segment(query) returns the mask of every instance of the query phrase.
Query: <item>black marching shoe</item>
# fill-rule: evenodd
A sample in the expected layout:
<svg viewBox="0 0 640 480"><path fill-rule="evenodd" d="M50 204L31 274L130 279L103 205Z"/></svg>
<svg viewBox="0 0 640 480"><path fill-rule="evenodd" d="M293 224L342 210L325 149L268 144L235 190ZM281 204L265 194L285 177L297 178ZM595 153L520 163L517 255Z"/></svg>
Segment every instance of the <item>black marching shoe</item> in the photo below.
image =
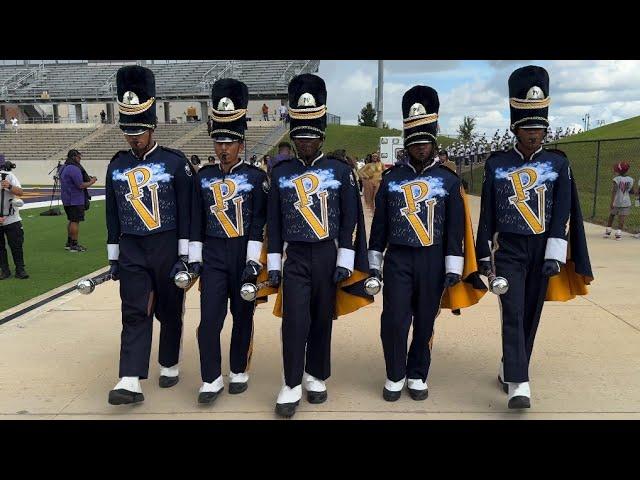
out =
<svg viewBox="0 0 640 480"><path fill-rule="evenodd" d="M5 271L4 270L0 272L0 280L3 280L11 277L11 273L9 270Z"/></svg>
<svg viewBox="0 0 640 480"><path fill-rule="evenodd" d="M200 392L198 398L198 403L203 404L210 404L214 402L216 400L220 393L224 391L224 387L222 389L216 392Z"/></svg>
<svg viewBox="0 0 640 480"><path fill-rule="evenodd" d="M509 400L508 405L508 409L521 409L530 408L530 398L525 396L514 396Z"/></svg>
<svg viewBox="0 0 640 480"><path fill-rule="evenodd" d="M319 404L323 403L327 400L328 396L327 391L321 391L317 392L313 391L307 391L307 401L312 404Z"/></svg>
<svg viewBox="0 0 640 480"><path fill-rule="evenodd" d="M426 381L419 379L409 378L411 379L407 379L407 388L409 392L411 398L415 401L422 401L428 399L428 390Z"/></svg>
<svg viewBox="0 0 640 480"><path fill-rule="evenodd" d="M509 390L508 409L521 409L530 408L530 385L528 381L526 382L508 382Z"/></svg>
<svg viewBox="0 0 640 480"><path fill-rule="evenodd" d="M179 382L179 376L167 376L161 375L159 378L159 387L162 388L169 388L175 385Z"/></svg>
<svg viewBox="0 0 640 480"><path fill-rule="evenodd" d="M312 404L319 404L323 403L327 400L328 396L325 381L319 379L306 372L303 376L303 381L304 387L307 392L307 401Z"/></svg>
<svg viewBox="0 0 640 480"><path fill-rule="evenodd" d="M15 277L19 279L28 279L29 277L29 275L27 273L24 268L17 268L16 270Z"/></svg>
<svg viewBox="0 0 640 480"><path fill-rule="evenodd" d="M229 394L239 394L245 392L248 388L248 382L232 382L234 383L229 383Z"/></svg>
<svg viewBox="0 0 640 480"><path fill-rule="evenodd" d="M428 398L428 389L420 390L419 390L408 388L409 393L411 398L416 401L420 401L425 400Z"/></svg>
<svg viewBox="0 0 640 480"><path fill-rule="evenodd" d="M302 394L302 387L301 385L291 388L284 384L278 395L275 408L275 412L279 417L289 418L293 417L300 402Z"/></svg>
<svg viewBox="0 0 640 480"><path fill-rule="evenodd" d="M117 389L109 391L108 403L112 405L133 404L143 402L144 400L144 396L142 393L132 392L128 390L124 389Z"/></svg>
<svg viewBox="0 0 640 480"><path fill-rule="evenodd" d="M385 388L383 388L383 399L386 401L390 402L394 402L398 400L401 396L401 391L392 391L388 390Z"/></svg>
<svg viewBox="0 0 640 480"><path fill-rule="evenodd" d="M275 411L277 415L285 418L289 418L293 417L296 412L296 409L299 404L299 401L296 401L292 403L276 403Z"/></svg>

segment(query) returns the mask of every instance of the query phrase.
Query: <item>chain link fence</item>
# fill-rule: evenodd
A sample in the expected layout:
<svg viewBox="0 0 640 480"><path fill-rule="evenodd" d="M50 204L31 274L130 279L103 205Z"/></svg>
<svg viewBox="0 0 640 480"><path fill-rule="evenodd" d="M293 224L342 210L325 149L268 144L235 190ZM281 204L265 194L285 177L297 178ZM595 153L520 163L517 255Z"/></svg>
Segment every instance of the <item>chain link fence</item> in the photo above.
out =
<svg viewBox="0 0 640 480"><path fill-rule="evenodd" d="M630 165L627 175L634 179L634 192L631 196L631 204L630 213L626 218L623 230L630 233L640 233L640 206L636 206L640 197L640 136L630 138L594 140L590 141L570 141L552 142L545 144L545 148L562 150L568 157L577 187L584 220L606 226L611 208L613 179L617 175L613 170L613 165L626 160ZM469 194L481 195L484 167L484 162L489 154L451 158L457 165L458 171ZM613 227L617 229L619 219L615 219Z"/></svg>

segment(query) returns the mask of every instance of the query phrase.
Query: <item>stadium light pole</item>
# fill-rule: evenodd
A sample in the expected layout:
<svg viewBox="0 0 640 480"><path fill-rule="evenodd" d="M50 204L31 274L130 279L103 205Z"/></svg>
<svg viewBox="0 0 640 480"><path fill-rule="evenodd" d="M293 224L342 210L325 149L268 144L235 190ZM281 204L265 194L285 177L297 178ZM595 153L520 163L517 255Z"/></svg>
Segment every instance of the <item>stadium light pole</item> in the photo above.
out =
<svg viewBox="0 0 640 480"><path fill-rule="evenodd" d="M377 127L382 129L383 123L383 60L378 60L378 76L377 99Z"/></svg>

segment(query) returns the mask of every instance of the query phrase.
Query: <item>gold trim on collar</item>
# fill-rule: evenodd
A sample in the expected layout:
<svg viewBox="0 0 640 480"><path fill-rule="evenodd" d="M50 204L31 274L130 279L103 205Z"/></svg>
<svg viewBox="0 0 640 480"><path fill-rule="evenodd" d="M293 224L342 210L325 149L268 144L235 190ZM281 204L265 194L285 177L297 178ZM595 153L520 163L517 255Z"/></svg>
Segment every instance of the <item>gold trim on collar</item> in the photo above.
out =
<svg viewBox="0 0 640 480"><path fill-rule="evenodd" d="M546 98L541 100L528 99L524 99L510 98L510 106L517 109L529 110L530 109L539 109L546 108L550 105L551 97Z"/></svg>
<svg viewBox="0 0 640 480"><path fill-rule="evenodd" d="M319 107L304 109L296 109L289 107L288 110L290 118L295 119L315 119L323 117L326 113L326 105L322 105Z"/></svg>
<svg viewBox="0 0 640 480"><path fill-rule="evenodd" d="M134 115L142 113L150 108L153 104L155 100L155 97L150 97L147 101L143 103L138 105L132 104L125 104L119 101L117 101L119 113L126 115Z"/></svg>

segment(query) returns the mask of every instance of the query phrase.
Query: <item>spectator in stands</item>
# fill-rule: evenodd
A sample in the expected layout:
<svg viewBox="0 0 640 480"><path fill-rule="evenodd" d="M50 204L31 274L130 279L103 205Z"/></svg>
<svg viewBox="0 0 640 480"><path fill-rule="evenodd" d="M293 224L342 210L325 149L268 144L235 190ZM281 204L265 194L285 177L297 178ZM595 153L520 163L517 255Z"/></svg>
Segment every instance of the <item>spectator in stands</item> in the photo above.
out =
<svg viewBox="0 0 640 480"><path fill-rule="evenodd" d="M213 164L215 164L215 157L213 156L208 156L208 163Z"/></svg>
<svg viewBox="0 0 640 480"><path fill-rule="evenodd" d="M268 117L269 109L265 102L262 107L263 120L267 121L269 119Z"/></svg>
<svg viewBox="0 0 640 480"><path fill-rule="evenodd" d="M73 149L68 152L66 161L60 173L61 193L61 197L68 220L68 237L65 249L71 252L85 252L86 248L78 243L79 231L79 223L85 220L85 212L89 205L89 199L88 188L96 182L97 178L88 176L80 164L81 158L81 153L77 150Z"/></svg>
<svg viewBox="0 0 640 480"><path fill-rule="evenodd" d="M19 125L18 119L16 117L12 117L11 121L12 125L12 129L13 128L15 133L18 133Z"/></svg>
<svg viewBox="0 0 640 480"><path fill-rule="evenodd" d="M1 118L0 121L0 132L1 132L5 131L6 127L6 120L3 118Z"/></svg>
<svg viewBox="0 0 640 480"><path fill-rule="evenodd" d="M7 250L5 246L5 235L11 252L15 266L15 274L16 278L23 279L30 278L25 269L23 251L24 233L18 208L24 203L20 198L24 193L18 179L14 174L4 170L5 159L3 155L0 155L0 190L2 191L0 195L0 280L8 278L11 276L8 260Z"/></svg>
<svg viewBox="0 0 640 480"><path fill-rule="evenodd" d="M213 128L213 121L211 115L208 116L207 125L207 130L209 137Z"/></svg>
<svg viewBox="0 0 640 480"><path fill-rule="evenodd" d="M103 109L100 113L101 121L102 124L106 123L106 114L104 110Z"/></svg>
<svg viewBox="0 0 640 480"><path fill-rule="evenodd" d="M282 161L288 159L292 157L292 147L290 143L283 141L278 144L278 152L276 156L271 159L269 163L267 163L267 173L270 174L273 167Z"/></svg>

